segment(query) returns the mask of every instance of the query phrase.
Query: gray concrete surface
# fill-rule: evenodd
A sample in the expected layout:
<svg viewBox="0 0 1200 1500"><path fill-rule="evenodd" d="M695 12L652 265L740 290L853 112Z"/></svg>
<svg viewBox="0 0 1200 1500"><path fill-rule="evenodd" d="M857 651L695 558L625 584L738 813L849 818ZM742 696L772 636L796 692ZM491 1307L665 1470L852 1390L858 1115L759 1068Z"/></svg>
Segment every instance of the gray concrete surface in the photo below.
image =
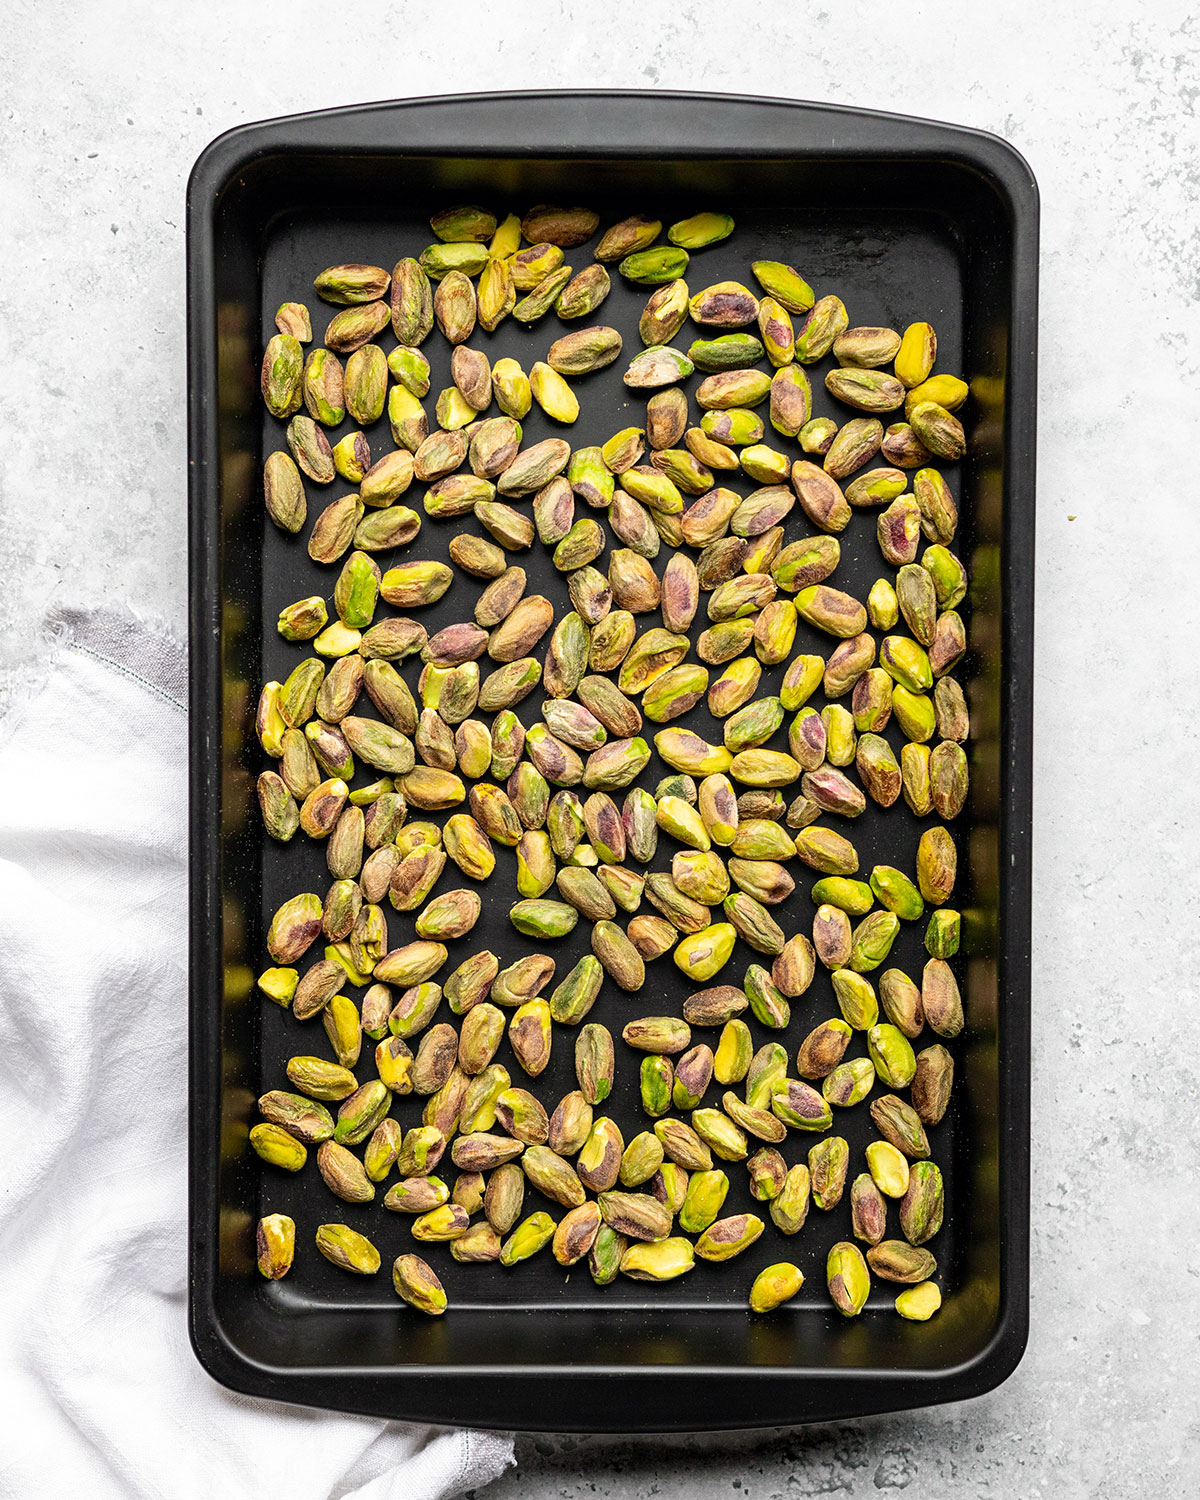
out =
<svg viewBox="0 0 1200 1500"><path fill-rule="evenodd" d="M33 680L46 656L36 623L50 604L120 600L182 632L185 626L184 183L193 158L218 131L253 118L374 98L499 87L624 85L760 92L904 110L1002 132L1029 157L1044 198L1041 451L1038 500L1033 1271L1032 1340L1021 1370L994 1395L953 1409L780 1436L638 1441L521 1440L521 1470L488 1490L488 1500L654 1495L757 1500L790 1495L1051 1496L1063 1500L1195 1494L1200 1487L1195 1392L1200 1371L1200 1251L1195 1231L1197 1130L1194 1024L1198 902L1195 872L1198 509L1193 451L1200 372L1200 133L1196 113L1200 27L1184 0L1071 0L972 7L940 0L734 7L722 0L497 5L307 1L168 6L141 0L16 0L0 48L0 109L4 123L0 231L0 671L8 693Z"/></svg>

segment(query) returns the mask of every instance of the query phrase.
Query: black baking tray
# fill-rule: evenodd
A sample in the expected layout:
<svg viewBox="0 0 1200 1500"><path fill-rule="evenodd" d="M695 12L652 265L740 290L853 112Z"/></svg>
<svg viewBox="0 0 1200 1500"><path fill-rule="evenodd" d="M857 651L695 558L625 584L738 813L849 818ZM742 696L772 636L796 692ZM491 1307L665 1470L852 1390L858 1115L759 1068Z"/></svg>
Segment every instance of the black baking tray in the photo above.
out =
<svg viewBox="0 0 1200 1500"><path fill-rule="evenodd" d="M898 116L784 101L697 94L548 92L402 101L274 120L233 130L208 147L193 169L188 198L191 664L191 941L190 1330L197 1356L217 1381L253 1396L392 1417L507 1428L597 1431L737 1428L832 1419L961 1399L992 1389L1014 1369L1024 1349L1028 1319L1029 987L1037 191L1027 165L1005 142L986 134ZM544 1254L515 1272L433 1258L453 1299L447 1318L423 1320L392 1295L385 1268L412 1240L399 1217L336 1202L311 1169L294 1179L262 1167L244 1145L257 1094L280 1083L288 1054L327 1050L321 1029L305 1031L253 991L269 915L286 895L327 882L321 848L269 845L259 828L253 782L263 762L252 728L258 685L301 659L273 629L281 605L332 584L262 514L260 463L281 436L257 396L257 366L276 305L292 297L311 303L318 343L326 309L310 295L315 271L345 258L387 265L429 243L429 213L456 201L482 201L504 212L540 202L588 203L608 221L649 206L667 221L705 206L728 209L739 223L735 238L692 258L691 289L746 272L760 254L797 263L818 291L838 290L856 323L934 322L941 369L961 372L971 383L971 455L947 473L963 514L956 546L973 568L965 681L972 706L971 799L957 825L967 937L957 965L968 1009L953 1106L932 1140L947 1180L947 1224L935 1242L946 1304L929 1324L906 1324L887 1310L894 1290L876 1281L869 1313L848 1323L832 1312L822 1284L825 1249L848 1232L845 1204L786 1243L771 1231L734 1266L706 1266L663 1288L623 1281L600 1291ZM380 1244L385 1272L368 1284L336 1272L311 1251L312 1227L328 1217L360 1225ZM535 948L509 927L511 863L485 886L482 924L452 950L451 963L484 944L513 957ZM598 442L641 415L619 381L620 361L590 387L572 443ZM277 1209L297 1218L297 1266L285 1281L265 1284L254 1270L254 1222ZM905 812L870 810L853 830L864 864L912 857L920 825ZM593 1015L616 1029L634 1013L675 1009L689 988L667 958L652 966L643 1000L606 992ZM753 1273L777 1258L797 1259L809 1279L800 1297L769 1319L750 1316L743 1299ZM871 522L858 518L847 535L837 582L862 596L881 569ZM475 344L529 364L563 328L553 316L528 334L509 321ZM635 351L637 315L647 293L614 279L614 292L594 320L615 324ZM790 1044L834 1009L824 974L796 1007ZM560 1043L541 1091L550 1101L574 1086L569 1046ZM427 521L411 555L439 556L459 525ZM422 618L432 630L470 613L457 586ZM531 590L563 595L546 555L524 555ZM893 960L915 972L923 959L918 923L903 933ZM837 1120L858 1161L867 1131L863 1108ZM638 1129L628 1065L610 1112ZM448 380L448 346L434 334L432 394ZM584 922L558 950L561 973L586 946ZM790 931L808 925L807 882L798 879ZM742 947L722 978L736 978L755 956ZM751 1205L737 1173L726 1211ZM391 942L407 940L408 924L391 914ZM534 411L524 441L548 435ZM310 494L310 511L346 487ZM535 720L537 693L517 711ZM788 540L808 529L790 517ZM797 1161L807 1142L783 1147Z"/></svg>

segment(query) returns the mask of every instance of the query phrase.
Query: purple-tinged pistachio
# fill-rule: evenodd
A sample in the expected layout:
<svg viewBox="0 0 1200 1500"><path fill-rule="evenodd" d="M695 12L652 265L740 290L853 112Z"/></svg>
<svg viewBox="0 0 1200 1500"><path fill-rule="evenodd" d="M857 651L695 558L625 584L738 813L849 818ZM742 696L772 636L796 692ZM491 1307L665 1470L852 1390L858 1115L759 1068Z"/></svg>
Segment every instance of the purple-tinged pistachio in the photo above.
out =
<svg viewBox="0 0 1200 1500"><path fill-rule="evenodd" d="M870 1107L872 1121L881 1135L913 1162L929 1157L929 1143L922 1120L911 1106L893 1093L875 1098Z"/></svg>
<svg viewBox="0 0 1200 1500"><path fill-rule="evenodd" d="M702 325L731 328L745 327L756 322L759 307L758 300L743 284L732 281L724 281L712 285L692 296L687 307L692 320Z"/></svg>
<svg viewBox="0 0 1200 1500"><path fill-rule="evenodd" d="M901 336L889 328L861 326L847 329L835 339L832 352L840 365L866 369L876 369L891 362L901 347Z"/></svg>
<svg viewBox="0 0 1200 1500"><path fill-rule="evenodd" d="M651 1131L643 1131L633 1138L625 1148L619 1160L618 1179L623 1188L634 1189L650 1181L661 1168L664 1158L663 1148L657 1137ZM603 1190L607 1191L616 1184L610 1183Z"/></svg>
<svg viewBox="0 0 1200 1500"><path fill-rule="evenodd" d="M902 1231L911 1246L922 1245L936 1234L942 1226L944 1189L941 1170L930 1160L915 1161L911 1169L908 1188L899 1206L899 1216Z"/></svg>
<svg viewBox="0 0 1200 1500"><path fill-rule="evenodd" d="M841 555L840 545L835 537L826 535L806 538L782 548L771 569L772 576L781 588L794 592L824 582L839 566Z"/></svg>
<svg viewBox="0 0 1200 1500"><path fill-rule="evenodd" d="M599 224L599 216L593 211L582 207L564 208L553 205L538 205L528 211L521 222L522 235L532 244L547 244L567 248L583 244L595 234Z"/></svg>
<svg viewBox="0 0 1200 1500"><path fill-rule="evenodd" d="M309 416L297 415L292 417L286 430L286 438L291 455L295 463L304 474L315 482L325 484L332 482L336 472L330 443L325 434ZM310 542L310 555L314 555L314 560L323 561L322 557L312 554Z"/></svg>
<svg viewBox="0 0 1200 1500"><path fill-rule="evenodd" d="M275 913L270 924L267 939L268 952L277 965L292 965L306 952L321 931L323 907L320 897L310 892L288 899Z"/></svg>
<svg viewBox="0 0 1200 1500"><path fill-rule="evenodd" d="M869 1058L858 1057L837 1065L825 1079L822 1086L823 1097L834 1107L851 1107L860 1102L869 1095L876 1081L875 1069Z"/></svg>
<svg viewBox="0 0 1200 1500"><path fill-rule="evenodd" d="M893 912L870 912L853 931L853 944L850 950L850 967L858 974L866 974L880 965L888 956L900 930L900 918Z"/></svg>
<svg viewBox="0 0 1200 1500"><path fill-rule="evenodd" d="M661 231L662 225L660 220L647 218L641 215L633 215L610 227L602 236L594 250L595 259L603 263L611 263L652 245Z"/></svg>
<svg viewBox="0 0 1200 1500"><path fill-rule="evenodd" d="M867 1252L867 1260L872 1272L886 1280L911 1286L922 1281L929 1285L928 1278L936 1274L937 1262L931 1253L900 1240L888 1240L871 1247Z"/></svg>
<svg viewBox="0 0 1200 1500"><path fill-rule="evenodd" d="M832 347L835 339L849 327L848 315L841 299L830 294L812 304L795 338L795 359L803 364L812 364L824 357Z"/></svg>
<svg viewBox="0 0 1200 1500"><path fill-rule="evenodd" d="M664 918L647 915L634 916L628 926L627 934L636 949L645 961L652 961L670 950L676 940L677 932L673 925Z"/></svg>
<svg viewBox="0 0 1200 1500"><path fill-rule="evenodd" d="M969 783L968 763L962 747L953 741L942 741L932 750L930 760L930 781L933 806L938 816L947 821L957 817L965 804Z"/></svg>
<svg viewBox="0 0 1200 1500"><path fill-rule="evenodd" d="M611 288L611 279L603 264L594 262L567 282L556 299L555 306L558 316L564 320L573 320L590 315L607 297Z"/></svg>
<svg viewBox="0 0 1200 1500"><path fill-rule="evenodd" d="M341 1269L362 1275L373 1275L378 1271L380 1263L379 1253L375 1246L364 1236L344 1225L338 1224L323 1224L318 1227L315 1238L316 1248L323 1257Z"/></svg>
<svg viewBox="0 0 1200 1500"><path fill-rule="evenodd" d="M808 1085L796 1080L784 1079L775 1088L770 1097L770 1109L786 1125L794 1129L808 1131L822 1131L828 1129L833 1120L830 1107L823 1097Z"/></svg>
<svg viewBox="0 0 1200 1500"><path fill-rule="evenodd" d="M900 767L888 741L878 734L864 733L858 739L855 757L856 770L868 794L881 806L891 807L900 795L902 784Z"/></svg>
<svg viewBox="0 0 1200 1500"><path fill-rule="evenodd" d="M429 435L428 419L419 399L402 386L396 385L389 391L387 401L388 422L391 435L398 447L415 455L420 449Z"/></svg>
<svg viewBox="0 0 1200 1500"><path fill-rule="evenodd" d="M823 903L817 908L813 922L813 946L817 956L827 969L836 970L844 968L849 960L852 944L852 934L849 919L844 911L828 903Z"/></svg>
<svg viewBox="0 0 1200 1500"><path fill-rule="evenodd" d="M874 1247L882 1240L886 1231L887 1206L870 1173L860 1173L852 1182L850 1196L852 1226L854 1237Z"/></svg>
<svg viewBox="0 0 1200 1500"><path fill-rule="evenodd" d="M851 704L854 727L860 734L881 733L890 720L892 709L892 680L882 668L870 667L854 683Z"/></svg>
<svg viewBox="0 0 1200 1500"><path fill-rule="evenodd" d="M956 611L948 610L938 616L929 648L929 660L932 673L935 678L940 678L957 664L964 654L967 646L965 627L960 616Z"/></svg>
<svg viewBox="0 0 1200 1500"><path fill-rule="evenodd" d="M923 1011L930 1027L941 1036L953 1038L962 1032L964 1022L963 1006L958 985L950 966L942 959L930 958L925 965L922 978L921 995Z"/></svg>
<svg viewBox="0 0 1200 1500"><path fill-rule="evenodd" d="M852 1036L852 1028L841 1019L835 1018L821 1023L811 1031L802 1043L797 1055L796 1066L801 1077L807 1080L824 1078L831 1074L841 1061Z"/></svg>
<svg viewBox="0 0 1200 1500"><path fill-rule="evenodd" d="M559 1265L572 1266L590 1252L596 1240L601 1224L599 1208L595 1203L586 1202L570 1210L559 1223L552 1238L552 1252Z"/></svg>
<svg viewBox="0 0 1200 1500"><path fill-rule="evenodd" d="M920 401L905 411L913 430L920 442L936 457L952 462L962 458L966 447L965 436L962 425L946 408L933 401Z"/></svg>
<svg viewBox="0 0 1200 1500"><path fill-rule="evenodd" d="M454 1071L457 1060L459 1038L452 1025L444 1022L429 1027L422 1037L411 1070L411 1086L414 1091L425 1096L434 1094L445 1085Z"/></svg>
<svg viewBox="0 0 1200 1500"><path fill-rule="evenodd" d="M299 409L301 402L301 385L304 366L304 356L299 340L288 334L276 333L267 343L261 366L260 385L262 396L269 412L277 418L286 419Z"/></svg>
<svg viewBox="0 0 1200 1500"><path fill-rule="evenodd" d="M742 571L748 574L771 573L782 549L784 530L783 525L776 525L760 533L755 537L748 539L747 550L742 562Z"/></svg>
<svg viewBox="0 0 1200 1500"><path fill-rule="evenodd" d="M593 1123L593 1110L581 1091L573 1090L561 1099L551 1115L548 1124L547 1144L550 1150L562 1157L571 1157L579 1153L591 1135Z"/></svg>
<svg viewBox="0 0 1200 1500"><path fill-rule="evenodd" d="M933 456L916 435L909 423L905 421L891 424L885 430L880 449L889 463L902 470L919 469L932 463Z"/></svg>
<svg viewBox="0 0 1200 1500"><path fill-rule="evenodd" d="M770 1201L769 1212L774 1224L783 1234L794 1235L802 1228L807 1217L810 1199L810 1178L807 1166L798 1164L789 1169L780 1192Z"/></svg>
<svg viewBox="0 0 1200 1500"><path fill-rule="evenodd" d="M831 1136L824 1139L814 1145L808 1153L808 1161L813 1205L825 1211L832 1210L842 1200L849 1161L849 1147L845 1139L839 1136Z"/></svg>
<svg viewBox="0 0 1200 1500"><path fill-rule="evenodd" d="M861 1252L852 1242L842 1241L834 1245L828 1253L826 1263L826 1279L830 1297L838 1311L845 1317L857 1316L865 1305L870 1292L870 1274Z"/></svg>
<svg viewBox="0 0 1200 1500"><path fill-rule="evenodd" d="M316 1234L316 1246L322 1256L341 1269L364 1275L373 1275L379 1269L380 1257L374 1245L364 1236L344 1225L336 1224L324 1224L318 1227ZM291 1220L287 1218L286 1223L291 1224Z"/></svg>
<svg viewBox="0 0 1200 1500"><path fill-rule="evenodd" d="M687 352L695 367L707 373L715 373L728 370L750 368L763 356L763 346L759 339L749 333L723 335L710 339L700 339L693 341Z"/></svg>
<svg viewBox="0 0 1200 1500"><path fill-rule="evenodd" d="M304 365L302 388L304 405L311 419L327 427L337 427L346 415L344 375L342 364L333 353L323 348L311 351Z"/></svg>
<svg viewBox="0 0 1200 1500"><path fill-rule="evenodd" d="M841 480L856 472L872 459L881 447L883 427L877 418L854 418L842 426L825 453L824 471L835 480Z"/></svg>
<svg viewBox="0 0 1200 1500"><path fill-rule="evenodd" d="M392 1276L394 1289L399 1297L413 1308L430 1316L440 1316L446 1311L447 1298L442 1284L436 1274L421 1257L410 1253L398 1256L393 1265Z"/></svg>
<svg viewBox="0 0 1200 1500"><path fill-rule="evenodd" d="M942 1120L948 1107L953 1084L954 1060L950 1053L939 1043L925 1049L917 1054L915 1071L911 1088L912 1105L921 1122L926 1125L936 1125Z"/></svg>
<svg viewBox="0 0 1200 1500"><path fill-rule="evenodd" d="M517 251L509 262L516 290L530 291L539 286L563 265L564 257L562 249L556 244L540 241L531 244Z"/></svg>
<svg viewBox="0 0 1200 1500"><path fill-rule="evenodd" d="M793 493L783 485L773 485L760 488L743 500L731 517L730 528L733 533L744 538L755 538L774 527L786 517L794 507L795 499Z"/></svg>
<svg viewBox="0 0 1200 1500"><path fill-rule="evenodd" d="M560 294L572 279L573 267L560 265L532 287L524 298L516 302L511 315L520 323L528 325L543 317L554 305Z"/></svg>
<svg viewBox="0 0 1200 1500"><path fill-rule="evenodd" d="M812 389L807 371L800 365L784 362L771 379L769 394L769 416L772 428L783 436L795 438L810 421L812 413Z"/></svg>
<svg viewBox="0 0 1200 1500"><path fill-rule="evenodd" d="M761 1236L765 1225L759 1217L750 1213L740 1213L716 1221L704 1230L696 1242L695 1253L705 1260L714 1261L725 1261L743 1252Z"/></svg>
<svg viewBox="0 0 1200 1500"><path fill-rule="evenodd" d="M834 994L844 1019L853 1029L867 1031L878 1022L878 1002L872 985L859 972L843 966L833 971L831 978Z"/></svg>
<svg viewBox="0 0 1200 1500"><path fill-rule="evenodd" d="M695 391L695 401L705 412L716 411L743 410L758 405L773 392L772 380L763 372L755 369L723 371L706 377ZM738 441L732 429L727 440ZM720 437L722 428L709 435Z"/></svg>
<svg viewBox="0 0 1200 1500"><path fill-rule="evenodd" d="M655 390L672 385L692 375L694 367L692 362L685 354L669 345L656 345L645 349L634 357L623 376L624 384L634 390Z"/></svg>
<svg viewBox="0 0 1200 1500"><path fill-rule="evenodd" d="M531 595L520 599L498 625L492 631L487 643L487 653L493 660L503 663L512 663L527 656L553 624L554 610L549 600L540 595Z"/></svg>
<svg viewBox="0 0 1200 1500"><path fill-rule="evenodd" d="M679 489L691 494L701 494L712 488L714 481L712 473L699 463L689 451L678 447L687 428L688 406L686 395L679 386L671 386L654 393L647 405L647 437L652 450L651 465L667 475Z"/></svg>
<svg viewBox="0 0 1200 1500"><path fill-rule="evenodd" d="M958 951L961 939L961 914L949 907L933 913L928 924L924 940L926 950L932 958L948 959L954 956Z"/></svg>
<svg viewBox="0 0 1200 1500"><path fill-rule="evenodd" d="M922 1031L925 1020L921 992L908 975L899 969L893 968L885 971L879 981L879 997L884 1013L889 1021L907 1038L914 1038Z"/></svg>
<svg viewBox="0 0 1200 1500"><path fill-rule="evenodd" d="M744 991L756 1020L765 1027L777 1030L785 1029L790 1021L790 1006L787 999L774 983L768 970L757 964L749 965L743 980ZM759 942L745 936L739 928L739 932L752 947L762 951L770 951L760 946ZM782 941L777 951L782 951ZM728 901L725 909L729 911Z"/></svg>
<svg viewBox="0 0 1200 1500"><path fill-rule="evenodd" d="M264 466L263 481L264 503L268 516L279 529L293 534L299 531L306 521L307 507L303 484L295 462L288 454L278 451L268 457Z"/></svg>
<svg viewBox="0 0 1200 1500"><path fill-rule="evenodd" d="M326 327L323 342L327 348L339 354L349 354L371 341L388 323L390 316L389 306L380 300L347 307L333 317Z"/></svg>
<svg viewBox="0 0 1200 1500"><path fill-rule="evenodd" d="M694 1109L700 1102L712 1079L713 1067L713 1052L706 1044L702 1043L694 1046L676 1060L672 1096L674 1107L681 1111Z"/></svg>
<svg viewBox="0 0 1200 1500"><path fill-rule="evenodd" d="M531 546L536 533L533 521L504 503L480 500L475 503L474 514L483 526L502 547L508 550L524 550Z"/></svg>
<svg viewBox="0 0 1200 1500"><path fill-rule="evenodd" d="M767 355L771 364L777 367L786 367L793 361L795 337L792 322L787 309L774 297L768 295L759 301L758 326Z"/></svg>
<svg viewBox="0 0 1200 1500"><path fill-rule="evenodd" d="M278 332L295 338L301 343L312 342L311 318L307 306L302 303L289 301L281 304L275 315L275 324Z"/></svg>
<svg viewBox="0 0 1200 1500"><path fill-rule="evenodd" d="M938 608L944 610L952 610L965 598L967 587L965 568L959 559L944 546L936 544L926 548L920 564L928 573L933 584Z"/></svg>
<svg viewBox="0 0 1200 1500"><path fill-rule="evenodd" d="M797 460L791 467L791 480L801 506L809 520L823 531L833 533L844 531L853 513L836 481L829 473L807 460Z"/></svg>
<svg viewBox="0 0 1200 1500"><path fill-rule="evenodd" d="M830 370L825 378L826 389L837 399L860 410L871 412L886 412L895 410L904 404L905 391L901 383L885 371L851 366Z"/></svg>
<svg viewBox="0 0 1200 1500"><path fill-rule="evenodd" d="M372 1201L375 1196L375 1186L367 1176L364 1166L352 1152L334 1141L326 1141L318 1148L317 1155L318 1170L326 1185L335 1196L346 1202L361 1203Z"/></svg>
<svg viewBox="0 0 1200 1500"><path fill-rule="evenodd" d="M803 934L794 934L775 958L772 967L772 980L781 993L790 998L797 998L808 990L815 973L815 953L812 945Z"/></svg>
<svg viewBox="0 0 1200 1500"><path fill-rule="evenodd" d="M691 546L706 547L724 537L731 519L742 503L741 497L727 489L717 487L695 501L679 519L685 541ZM731 577L740 566L746 550L745 542L740 539L729 539L728 551L731 559L724 577ZM717 577L707 586L712 587L725 579Z"/></svg>
<svg viewBox="0 0 1200 1500"><path fill-rule="evenodd" d="M267 1279L274 1280L282 1278L290 1270L294 1257L295 1223L288 1215L272 1214L259 1219L256 1232L256 1264L261 1275Z"/></svg>
<svg viewBox="0 0 1200 1500"><path fill-rule="evenodd" d="M393 331L402 346L418 347L433 328L432 293L428 276L417 260L405 257L393 267L390 313Z"/></svg>
<svg viewBox="0 0 1200 1500"><path fill-rule="evenodd" d="M953 539L957 528L958 513L956 504L947 484L937 469L929 467L918 470L913 479L913 494L919 510L921 530L929 541L947 546Z"/></svg>

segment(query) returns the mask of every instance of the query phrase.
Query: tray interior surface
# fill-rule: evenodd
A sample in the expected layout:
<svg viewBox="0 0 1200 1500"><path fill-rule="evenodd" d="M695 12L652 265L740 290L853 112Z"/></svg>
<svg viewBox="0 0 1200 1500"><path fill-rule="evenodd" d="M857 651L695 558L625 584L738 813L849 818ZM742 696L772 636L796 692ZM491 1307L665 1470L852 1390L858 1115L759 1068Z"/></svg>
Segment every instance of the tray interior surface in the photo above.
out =
<svg viewBox="0 0 1200 1500"><path fill-rule="evenodd" d="M957 164L755 160L575 160L409 156L267 156L229 189L216 249L222 455L222 646L226 684L221 862L227 975L222 1041L221 1159L214 1189L221 1216L216 1304L223 1333L248 1362L296 1372L385 1373L398 1367L631 1366L810 1371L910 1370L917 1381L975 1358L995 1334L1002 1306L1002 953L998 951L1001 748L1005 735L1001 611L1008 238L999 205ZM282 1065L295 1052L332 1056L319 1021L302 1026L245 984L265 963L265 924L287 896L328 886L323 848L299 836L282 848L261 835L252 783L265 762L253 733L253 706L262 680L283 677L308 651L276 634L277 612L296 597L331 592L338 570L310 562L302 535L287 538L266 520L260 500L260 462L283 438L257 398L257 362L282 300L308 302L317 345L329 314L310 286L322 267L345 259L388 265L430 243L429 214L456 201L482 201L501 215L541 201L586 202L607 222L641 209L671 221L704 206L728 209L738 222L732 239L694 254L686 276L691 290L728 278L754 285L749 263L760 256L796 264L820 295L836 291L856 325L932 321L938 332L938 367L970 379L972 451L964 464L943 469L961 507L955 547L975 576L964 611L972 650L957 672L972 705L971 800L955 825L965 945L955 962L969 1025L955 1043L955 1100L930 1142L946 1180L946 1225L932 1243L946 1305L929 1325L906 1324L889 1310L896 1288L876 1278L866 1315L848 1324L831 1311L824 1285L825 1250L850 1234L848 1195L832 1213L811 1209L804 1230L788 1240L750 1196L743 1164L724 1164L732 1186L723 1211L756 1210L768 1223L762 1239L740 1258L656 1287L623 1279L597 1290L583 1265L563 1270L546 1251L520 1268L457 1265L444 1247L428 1247L453 1305L440 1321L421 1320L395 1299L386 1276L393 1256L415 1245L408 1217L357 1206L334 1200L312 1165L295 1177L264 1167L241 1145L262 1091L287 1085ZM553 312L527 329L510 319L468 341L493 359L513 355L527 370L568 327L604 322L622 332L626 351L612 366L575 382L582 415L565 430L534 409L523 425L525 445L557 433L581 447L644 421L644 395L621 384L649 288L631 287L613 271L613 291L594 315L568 326ZM630 997L607 981L589 1019L605 1022L617 1039L617 1084L603 1107L629 1137L650 1125L637 1101L637 1056L619 1040L622 1024L641 1013L675 1014L693 988L667 956L647 966L646 991ZM449 968L486 946L507 962L533 950L552 953L560 978L588 947L589 922L553 945L520 937L507 919L515 891L515 853L496 844L497 873L479 889L484 913L471 935L450 945ZM877 861L912 870L921 827L902 802L885 812L870 802L859 820L824 819L854 840L864 876ZM362 1229L380 1247L384 1271L370 1282L347 1278L312 1248L315 1225L332 1219ZM842 562L831 582L862 599L886 567L875 540L875 512L858 512L841 538ZM297 1222L297 1264L283 1282L263 1283L253 1270L253 1225L262 1212L288 1212ZM795 1260L808 1278L800 1296L769 1319L748 1316L744 1298L755 1273L778 1259ZM829 977L821 967L784 1033L769 1033L748 1016L756 1046L778 1038L793 1053L812 1026L837 1012ZM572 1031L556 1027L551 1065L533 1087L549 1108L575 1085ZM469 617L482 584L459 573L446 597L417 615L430 630ZM539 542L515 559L561 612L570 607L564 580ZM775 913L787 933L811 928L813 872L792 860L796 891ZM446 559L450 537L477 521L427 518L404 556ZM873 1132L865 1105L835 1113L834 1129L850 1142L852 1179ZM924 921L904 924L888 961L920 979ZM450 347L436 329L424 346L432 365L430 398L449 383ZM812 368L815 415L849 415L823 389L829 358ZM738 983L750 962L771 962L741 943L716 982ZM719 741L720 729L702 702L677 724ZM801 622L793 650L828 654L834 642ZM306 482L310 516L350 487L339 479L325 488ZM390 947L410 939L412 916L387 909ZM803 1160L812 1139L792 1132L780 1148L788 1164ZM398 1098L391 1113L404 1124L419 1123L421 1099ZM375 457L393 447L385 419L367 433ZM785 523L785 543L812 532L798 506ZM539 721L540 689L516 708L526 726ZM764 668L758 695L776 691L786 664ZM519 1085L527 1083L505 1040L497 1056ZM655 757L637 782L651 789L668 768ZM675 842L662 834L653 868L668 869ZM436 889L472 884L449 864ZM564 1212L529 1188L524 1208ZM566 255L577 271L592 260L587 245ZM359 1081L375 1075L365 1038ZM768 427L764 442L802 456ZM745 495L756 486L737 473L727 483ZM682 347L699 332L688 322L673 342ZM415 692L417 661L401 669ZM422 484L403 498L419 510ZM847 1056L866 1054L858 1032ZM692 637L706 624L704 595ZM786 722L770 746L786 748Z"/></svg>

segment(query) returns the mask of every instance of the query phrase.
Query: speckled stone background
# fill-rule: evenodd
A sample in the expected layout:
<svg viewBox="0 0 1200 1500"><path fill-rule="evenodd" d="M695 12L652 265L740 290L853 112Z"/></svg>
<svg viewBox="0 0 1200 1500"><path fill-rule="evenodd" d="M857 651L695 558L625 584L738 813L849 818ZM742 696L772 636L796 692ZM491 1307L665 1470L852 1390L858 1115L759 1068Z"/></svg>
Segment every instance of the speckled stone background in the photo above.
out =
<svg viewBox="0 0 1200 1500"><path fill-rule="evenodd" d="M977 6L948 0L638 3L316 0L176 6L142 0L18 0L7 8L0 54L0 351L0 675L9 694L35 681L48 653L37 624L49 605L118 600L185 630L184 185L192 160L215 134L248 119L391 96L541 86L688 88L783 95L907 111L1003 133L1028 157L1043 192L1041 423L1038 506L1033 1251L1032 1337L1023 1365L1001 1390L971 1404L886 1419L767 1435L635 1440L520 1439L520 1469L487 1491L487 1500L659 1495L704 1500L910 1491L914 1496L1124 1499L1200 1492L1200 1238L1196 1233L1198 1130L1194 1035L1199 901L1195 859L1200 523L1193 453L1200 379L1200 20L1183 0L1038 0Z"/></svg>

